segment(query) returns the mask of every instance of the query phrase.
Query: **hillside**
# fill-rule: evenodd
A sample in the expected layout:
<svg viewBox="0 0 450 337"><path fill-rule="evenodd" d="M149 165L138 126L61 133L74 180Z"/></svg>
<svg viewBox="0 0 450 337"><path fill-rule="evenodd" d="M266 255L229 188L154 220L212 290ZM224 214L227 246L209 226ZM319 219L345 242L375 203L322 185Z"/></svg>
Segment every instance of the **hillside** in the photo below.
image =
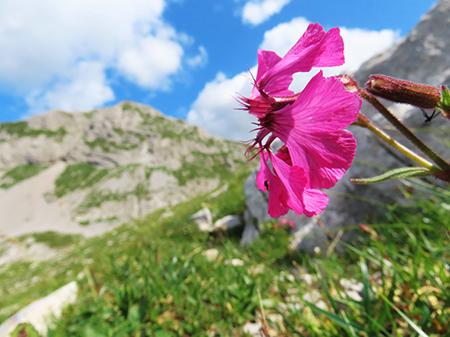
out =
<svg viewBox="0 0 450 337"><path fill-rule="evenodd" d="M70 113L55 111L33 117L26 121L0 124L0 233L10 237L32 232L41 232L51 230L63 233L80 233L88 236L100 234L122 223L127 222L164 207L188 200L196 196L218 188L222 180L245 163L244 152L245 146L210 135L200 128L192 126L182 120L166 117L160 112L146 105L124 102L115 106L87 112Z"/></svg>

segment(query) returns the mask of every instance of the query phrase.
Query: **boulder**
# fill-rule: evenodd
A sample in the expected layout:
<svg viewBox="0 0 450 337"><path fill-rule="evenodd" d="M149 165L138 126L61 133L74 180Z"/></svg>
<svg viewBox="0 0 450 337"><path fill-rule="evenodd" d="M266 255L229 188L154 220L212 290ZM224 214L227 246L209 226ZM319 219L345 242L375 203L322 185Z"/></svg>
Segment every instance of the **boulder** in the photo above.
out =
<svg viewBox="0 0 450 337"><path fill-rule="evenodd" d="M203 209L199 211L192 215L189 219L195 223L198 227L200 231L205 231L210 232L213 228L211 211L207 208L203 208Z"/></svg>
<svg viewBox="0 0 450 337"><path fill-rule="evenodd" d="M61 316L62 311L66 306L75 302L77 298L77 293L78 289L76 281L72 281L54 292L30 304L5 321L0 326L0 336L9 336L19 324L26 323L30 323L38 331L41 336L46 336L49 325L54 317L57 318Z"/></svg>
<svg viewBox="0 0 450 337"><path fill-rule="evenodd" d="M255 225L253 219L250 214L250 213L247 209L244 213L244 221L245 225L240 244L245 245L250 243L256 240L259 235L259 231Z"/></svg>
<svg viewBox="0 0 450 337"><path fill-rule="evenodd" d="M242 224L240 217L236 215L229 215L217 220L214 224L212 231L221 230L229 230L243 225Z"/></svg>

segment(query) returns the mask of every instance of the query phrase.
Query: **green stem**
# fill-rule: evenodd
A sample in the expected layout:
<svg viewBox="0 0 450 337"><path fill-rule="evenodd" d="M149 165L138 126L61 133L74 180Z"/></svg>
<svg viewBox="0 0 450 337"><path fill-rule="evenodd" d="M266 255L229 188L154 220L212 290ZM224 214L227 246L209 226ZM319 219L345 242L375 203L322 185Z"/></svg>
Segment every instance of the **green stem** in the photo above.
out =
<svg viewBox="0 0 450 337"><path fill-rule="evenodd" d="M358 114L358 119L356 123L359 126L364 127L370 130L374 133L384 141L403 154L423 167L427 168L431 171L441 171L441 169L412 151L398 142L393 138L387 134L372 122L365 116L361 113Z"/></svg>
<svg viewBox="0 0 450 337"><path fill-rule="evenodd" d="M373 106L395 127L408 139L419 149L426 155L444 171L450 171L450 165L443 159L433 151L425 144L415 135L399 120L380 102L372 95L366 91L359 88L358 91L359 96L367 100ZM407 149L412 153L412 150ZM427 166L420 164L425 167ZM414 155L418 157L415 153Z"/></svg>

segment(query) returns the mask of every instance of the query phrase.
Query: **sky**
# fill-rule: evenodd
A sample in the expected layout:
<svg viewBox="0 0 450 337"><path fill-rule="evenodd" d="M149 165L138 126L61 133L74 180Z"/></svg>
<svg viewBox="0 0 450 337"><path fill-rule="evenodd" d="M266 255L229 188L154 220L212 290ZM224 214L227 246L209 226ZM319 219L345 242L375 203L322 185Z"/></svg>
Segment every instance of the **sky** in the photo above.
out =
<svg viewBox="0 0 450 337"><path fill-rule="evenodd" d="M407 34L435 1L431 0L364 0L354 1L340 0L128 0L0 0L0 113L0 122L19 121L55 108L64 111L90 111L96 108L114 105L125 100L151 105L166 115L182 119L206 129L209 133L233 140L247 140L255 137L248 132L253 128L250 117L245 111L235 110L239 105L234 98L237 94L248 95L251 90L249 70L256 75L257 49L273 50L282 57L300 37L310 22L319 22L326 30L339 26L344 41L346 65L325 71L327 77L345 71L355 71L367 59L388 47ZM293 90L301 90L313 74L302 74L294 77Z"/></svg>

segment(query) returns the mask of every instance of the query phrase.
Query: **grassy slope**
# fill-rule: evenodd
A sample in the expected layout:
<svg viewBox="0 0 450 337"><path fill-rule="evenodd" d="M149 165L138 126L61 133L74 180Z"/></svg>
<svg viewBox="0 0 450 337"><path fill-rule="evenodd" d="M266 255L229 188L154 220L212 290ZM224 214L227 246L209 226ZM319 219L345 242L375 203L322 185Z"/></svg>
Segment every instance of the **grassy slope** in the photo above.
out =
<svg viewBox="0 0 450 337"><path fill-rule="evenodd" d="M314 258L287 251L288 234L285 229L267 224L259 240L252 247L242 248L234 237L211 237L198 231L187 218L201 207L208 206L213 210L216 218L232 213L241 215L244 205L242 185L248 171L234 177L227 192L216 198L201 197L172 208L173 216L161 217L164 211L160 211L99 237L81 242L62 257L38 264L18 264L0 273L0 287L5 295L10 287L17 289L7 298L0 296L0 308L17 302L22 306L36 297L40 297L73 279L82 270L86 275L80 279L80 301L77 305L69 307L50 336L140 336L141 332L148 336L243 336L242 326L260 316L257 289L261 291L265 313L268 317L271 336L446 336L450 323L450 280L449 253L450 205L437 197L406 209L394 208L388 211L388 223L369 226L364 242L357 248L348 245L344 255L336 255L333 251L323 252ZM359 301L347 298L339 281L352 278L364 285ZM208 262L201 252L213 247L220 251L216 261ZM316 305L306 303L302 298L304 294L316 290ZM312 274L317 280L310 285L300 279L303 273ZM233 266L225 262L235 258L243 260L244 266ZM23 282L36 277L33 285ZM322 309L318 308L317 300L323 301Z"/></svg>

